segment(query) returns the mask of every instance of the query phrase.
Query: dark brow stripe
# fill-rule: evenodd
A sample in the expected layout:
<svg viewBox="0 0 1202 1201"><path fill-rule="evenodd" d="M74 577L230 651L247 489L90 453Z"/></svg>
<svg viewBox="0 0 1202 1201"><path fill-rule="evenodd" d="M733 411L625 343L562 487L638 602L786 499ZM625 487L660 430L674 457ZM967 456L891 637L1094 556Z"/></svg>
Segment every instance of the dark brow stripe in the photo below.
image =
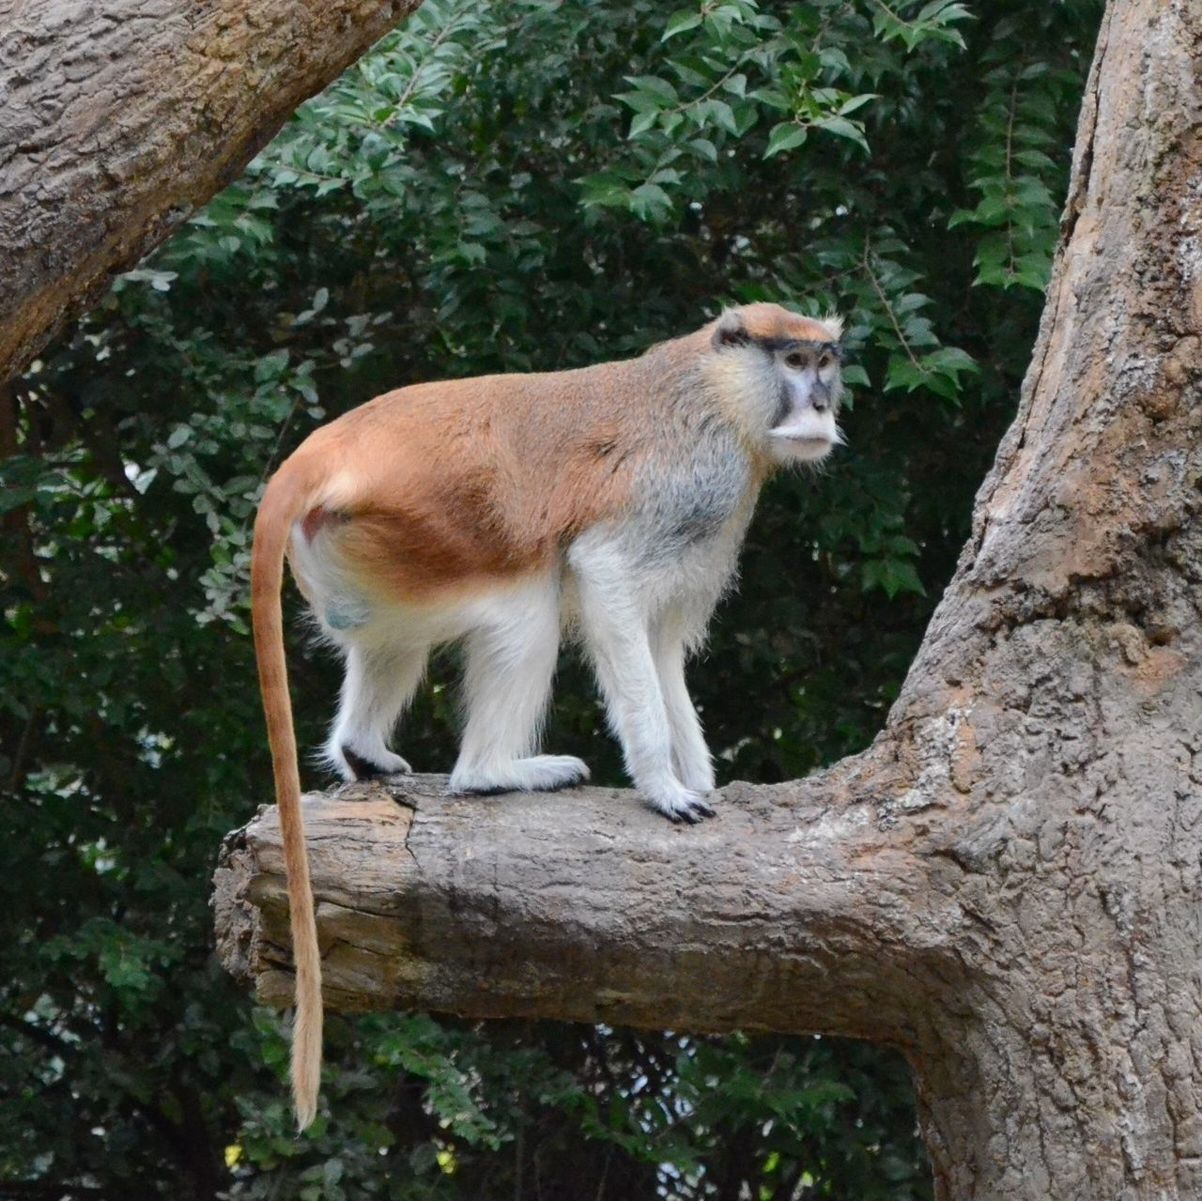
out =
<svg viewBox="0 0 1202 1201"><path fill-rule="evenodd" d="M784 338L778 337L753 337L753 341L765 350L771 353L799 349L815 351L828 351L841 359L843 355L843 348L841 343L836 341L828 341Z"/></svg>

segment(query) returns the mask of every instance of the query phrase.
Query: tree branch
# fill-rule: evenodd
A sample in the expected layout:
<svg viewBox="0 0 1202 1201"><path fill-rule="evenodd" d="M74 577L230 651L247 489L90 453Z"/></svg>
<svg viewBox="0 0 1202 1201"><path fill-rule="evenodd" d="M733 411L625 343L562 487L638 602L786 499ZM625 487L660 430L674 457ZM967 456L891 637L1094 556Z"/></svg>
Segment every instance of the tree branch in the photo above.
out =
<svg viewBox="0 0 1202 1201"><path fill-rule="evenodd" d="M772 788L733 784L719 801L720 817L695 828L674 828L629 792L594 788L492 799L446 797L444 777L421 776L308 797L305 812L323 950L326 999L336 1009L412 1007L480 1017L539 1017L687 1030L820 1030L913 1047L928 1008L956 979L955 932L967 918L932 889L927 865L916 855L887 798L899 791L890 769L861 757L822 777ZM216 905L221 957L234 974L254 981L260 1001L287 1006L292 998L282 857L274 808L228 839L218 871Z"/></svg>
<svg viewBox="0 0 1202 1201"><path fill-rule="evenodd" d="M0 381L18 372L62 323L98 297L114 273L131 266L237 175L299 104L335 78L369 46L420 4L420 0L224 0L127 0L100 10L82 0L34 0L0 7L0 67L5 81L0 115Z"/></svg>

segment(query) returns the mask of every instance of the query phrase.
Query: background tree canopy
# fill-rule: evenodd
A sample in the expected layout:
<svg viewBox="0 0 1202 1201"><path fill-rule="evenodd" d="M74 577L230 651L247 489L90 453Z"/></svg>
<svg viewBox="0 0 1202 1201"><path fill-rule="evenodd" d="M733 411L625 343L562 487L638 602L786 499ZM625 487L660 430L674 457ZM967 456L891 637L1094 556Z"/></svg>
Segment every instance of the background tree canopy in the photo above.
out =
<svg viewBox="0 0 1202 1201"><path fill-rule="evenodd" d="M17 1197L586 1198L925 1198L929 1193L904 1065L880 1050L817 1039L702 1039L581 1027L462 1023L401 1014L331 1021L325 1114L302 1140L290 1133L282 1021L250 1004L214 966L206 900L217 843L271 791L245 614L250 519L265 474L315 424L386 389L421 379L567 367L627 355L699 324L725 303L767 298L849 317L849 446L825 473L782 477L766 493L746 548L741 591L724 606L693 686L725 779L786 780L868 744L879 725L966 535L971 498L1012 410L1040 311L1078 104L1101 3L708 0L704 3L428 0L412 21L302 111L247 172L0 397L3 496L0 905L5 965L0 981L0 1195ZM601 782L622 780L587 676L565 662L548 744L588 759ZM453 674L444 662L424 690L399 746L423 770L449 769L454 743ZM297 625L291 657L302 742L315 746L330 715L339 672Z"/></svg>

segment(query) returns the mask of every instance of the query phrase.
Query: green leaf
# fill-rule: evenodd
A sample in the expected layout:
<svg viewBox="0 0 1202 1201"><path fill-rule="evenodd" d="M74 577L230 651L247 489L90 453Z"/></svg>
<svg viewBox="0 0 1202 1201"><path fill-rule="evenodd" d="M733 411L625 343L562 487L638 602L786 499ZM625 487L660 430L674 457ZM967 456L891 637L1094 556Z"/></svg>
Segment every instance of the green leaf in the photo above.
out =
<svg viewBox="0 0 1202 1201"><path fill-rule="evenodd" d="M699 11L682 10L673 14L669 19L660 40L664 42L679 34L695 28L701 24L704 15Z"/></svg>
<svg viewBox="0 0 1202 1201"><path fill-rule="evenodd" d="M671 200L662 187L653 183L644 183L631 192L631 209L643 219L652 220L665 218L671 211Z"/></svg>
<svg viewBox="0 0 1202 1201"><path fill-rule="evenodd" d="M815 128L823 129L839 137L853 141L866 152L870 151L861 123L851 121L841 116L835 115L816 120L813 124Z"/></svg>
<svg viewBox="0 0 1202 1201"><path fill-rule="evenodd" d="M658 76L650 75L626 77L626 81L637 89L637 94L653 98L661 107L677 104L679 99L676 90L669 81Z"/></svg>
<svg viewBox="0 0 1202 1201"><path fill-rule="evenodd" d="M806 141L807 131L804 127L790 123L782 123L775 126L770 133L767 148L764 153L764 158L769 158L800 146Z"/></svg>
<svg viewBox="0 0 1202 1201"><path fill-rule="evenodd" d="M254 373L254 381L258 384L277 379L281 376L289 360L290 352L285 347L260 357L256 363Z"/></svg>
<svg viewBox="0 0 1202 1201"><path fill-rule="evenodd" d="M636 113L631 122L628 137L634 138L656 125L659 119L659 112L654 109Z"/></svg>
<svg viewBox="0 0 1202 1201"><path fill-rule="evenodd" d="M840 115L846 116L862 107L871 101L879 98L879 94L874 93L856 95L849 98L840 104L838 111Z"/></svg>

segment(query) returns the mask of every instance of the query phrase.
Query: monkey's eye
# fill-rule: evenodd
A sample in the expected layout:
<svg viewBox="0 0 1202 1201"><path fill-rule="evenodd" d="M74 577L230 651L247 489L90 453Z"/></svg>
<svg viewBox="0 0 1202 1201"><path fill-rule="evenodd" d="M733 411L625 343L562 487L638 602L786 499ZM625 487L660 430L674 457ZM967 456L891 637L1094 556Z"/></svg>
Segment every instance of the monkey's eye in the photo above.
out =
<svg viewBox="0 0 1202 1201"><path fill-rule="evenodd" d="M829 352L824 352L818 360L818 366L819 370L824 370L832 366L834 359L833 355Z"/></svg>
<svg viewBox="0 0 1202 1201"><path fill-rule="evenodd" d="M801 370L805 365L805 357L801 352L793 351L785 356L785 363L791 368Z"/></svg>

